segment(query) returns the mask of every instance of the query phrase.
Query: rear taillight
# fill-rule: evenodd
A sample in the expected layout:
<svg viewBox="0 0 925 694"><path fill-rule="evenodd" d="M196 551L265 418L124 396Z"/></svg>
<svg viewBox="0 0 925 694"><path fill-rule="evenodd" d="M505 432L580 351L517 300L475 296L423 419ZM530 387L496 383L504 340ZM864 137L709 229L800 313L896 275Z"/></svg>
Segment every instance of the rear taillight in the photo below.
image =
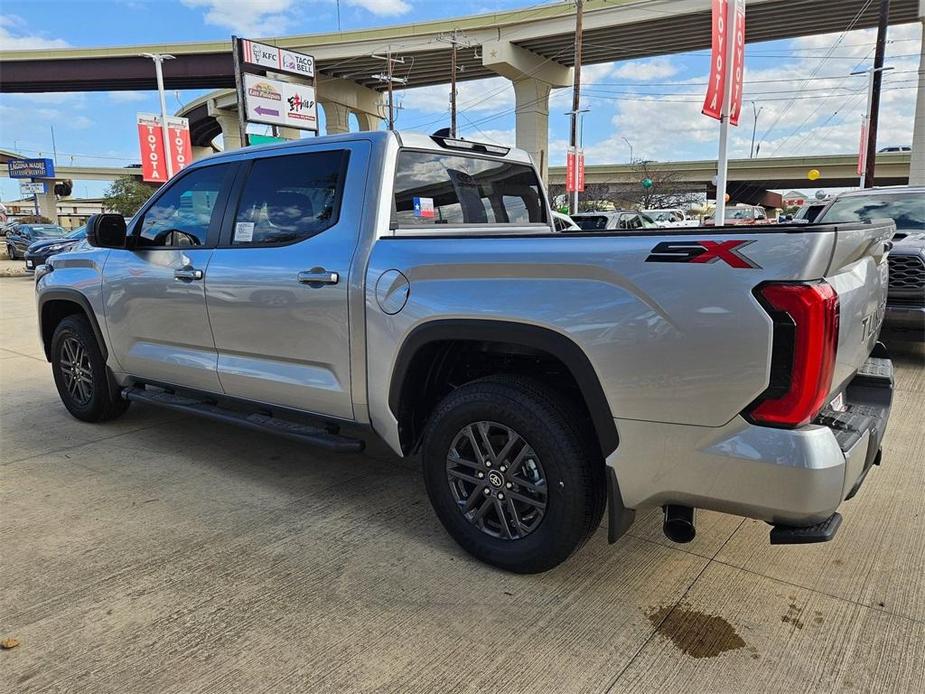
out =
<svg viewBox="0 0 925 694"><path fill-rule="evenodd" d="M824 282L810 283L767 283L756 288L755 293L774 321L774 335L769 388L751 405L746 414L747 418L756 423L782 427L799 427L811 421L823 407L830 389L835 364L839 324L839 307L837 295L831 286Z"/></svg>

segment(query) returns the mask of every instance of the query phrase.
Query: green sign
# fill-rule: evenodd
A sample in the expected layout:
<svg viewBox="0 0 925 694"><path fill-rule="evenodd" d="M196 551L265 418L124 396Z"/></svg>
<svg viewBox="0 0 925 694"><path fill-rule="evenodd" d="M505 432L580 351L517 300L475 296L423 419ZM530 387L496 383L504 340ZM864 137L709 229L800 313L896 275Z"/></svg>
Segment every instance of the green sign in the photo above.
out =
<svg viewBox="0 0 925 694"><path fill-rule="evenodd" d="M249 145L262 145L282 142L286 142L287 138L272 136L253 134L249 134L248 137Z"/></svg>
<svg viewBox="0 0 925 694"><path fill-rule="evenodd" d="M653 182L649 177L642 179L641 183L642 187L646 189L650 189L653 185Z"/></svg>

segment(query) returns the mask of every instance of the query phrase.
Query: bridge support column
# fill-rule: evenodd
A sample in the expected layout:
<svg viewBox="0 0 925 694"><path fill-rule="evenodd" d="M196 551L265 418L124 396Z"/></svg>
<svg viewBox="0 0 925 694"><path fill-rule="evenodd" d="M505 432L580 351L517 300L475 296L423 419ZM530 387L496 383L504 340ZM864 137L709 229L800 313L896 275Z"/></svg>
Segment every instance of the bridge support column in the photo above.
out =
<svg viewBox="0 0 925 694"><path fill-rule="evenodd" d="M570 86L572 82L572 69L504 40L482 43L482 64L512 81L515 93L516 146L530 153L540 171L543 181L547 180L549 160L548 143L548 107L551 88Z"/></svg>
<svg viewBox="0 0 925 694"><path fill-rule="evenodd" d="M326 123L326 127L325 134L330 135L349 133L349 109L345 106L332 101L321 101L320 104L324 112Z"/></svg>
<svg viewBox="0 0 925 694"><path fill-rule="evenodd" d="M45 180L46 188L46 193L38 195L38 200L39 214L44 217L50 220L51 223L57 224L58 220L57 213L57 199L54 192L55 180Z"/></svg>
<svg viewBox="0 0 925 694"><path fill-rule="evenodd" d="M277 126L277 136L289 140L297 140L301 138L303 131L299 129L281 126Z"/></svg>
<svg viewBox="0 0 925 694"><path fill-rule="evenodd" d="M230 110L226 111L217 109L211 114L219 124L221 128L224 146L224 151L229 151L241 148L242 144L237 114L236 111Z"/></svg>
<svg viewBox="0 0 925 694"><path fill-rule="evenodd" d="M360 131L374 131L379 129L384 120L382 117L370 113L360 112L354 112L354 114L357 118Z"/></svg>
<svg viewBox="0 0 925 694"><path fill-rule="evenodd" d="M922 28L922 40L920 44L920 59L918 71L917 94L913 125L912 148L910 167L909 184L921 186L925 184L925 16L920 21ZM921 6L925 11L925 2Z"/></svg>
<svg viewBox="0 0 925 694"><path fill-rule="evenodd" d="M516 146L528 152L532 157L544 182L548 177L549 155L548 149L549 129L548 121L549 115L549 98L551 87L548 83L533 79L524 79L513 83L515 94L515 128Z"/></svg>

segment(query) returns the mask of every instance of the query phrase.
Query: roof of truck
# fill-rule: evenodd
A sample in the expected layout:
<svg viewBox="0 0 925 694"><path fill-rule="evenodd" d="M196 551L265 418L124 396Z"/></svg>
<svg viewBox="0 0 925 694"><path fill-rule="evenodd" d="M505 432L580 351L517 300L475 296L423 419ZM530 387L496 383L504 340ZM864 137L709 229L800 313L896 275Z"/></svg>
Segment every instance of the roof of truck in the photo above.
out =
<svg viewBox="0 0 925 694"><path fill-rule="evenodd" d="M449 143L455 142L459 146L445 146L439 143L435 137L421 133L379 130L381 131L363 131L299 139L285 142L272 143L222 152L201 160L213 162L219 159L229 158L274 151L304 148L308 146L361 141L382 142L397 136L400 146L408 148L421 149L458 154L470 153L479 156L486 156L525 163L531 163L530 155L526 151L497 143L481 142L460 137L445 140ZM460 143L473 146L473 149L468 149Z"/></svg>

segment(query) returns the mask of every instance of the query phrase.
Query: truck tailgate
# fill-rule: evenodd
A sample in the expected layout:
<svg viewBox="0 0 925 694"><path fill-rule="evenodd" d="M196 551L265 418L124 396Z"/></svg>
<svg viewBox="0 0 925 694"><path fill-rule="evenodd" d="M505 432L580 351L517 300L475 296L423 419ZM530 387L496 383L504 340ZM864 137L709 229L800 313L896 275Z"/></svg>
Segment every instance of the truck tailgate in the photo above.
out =
<svg viewBox="0 0 925 694"><path fill-rule="evenodd" d="M865 224L846 224L837 226L835 247L825 278L838 294L840 318L836 362L830 395L836 395L864 364L876 343L884 315L887 295L888 277L887 255L891 246L890 242L896 227L889 219Z"/></svg>

